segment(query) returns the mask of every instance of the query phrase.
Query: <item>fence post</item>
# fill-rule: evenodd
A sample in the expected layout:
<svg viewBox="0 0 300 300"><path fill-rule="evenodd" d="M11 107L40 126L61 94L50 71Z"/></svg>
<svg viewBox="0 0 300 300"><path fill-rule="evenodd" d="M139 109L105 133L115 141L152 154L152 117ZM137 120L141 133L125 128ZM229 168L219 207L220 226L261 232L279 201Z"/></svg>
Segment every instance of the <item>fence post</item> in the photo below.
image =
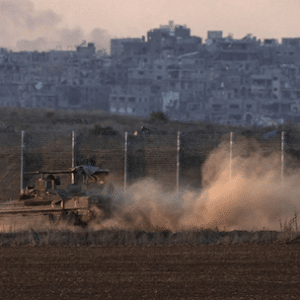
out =
<svg viewBox="0 0 300 300"><path fill-rule="evenodd" d="M285 133L283 130L281 133L281 182L283 182L284 176L284 141Z"/></svg>
<svg viewBox="0 0 300 300"><path fill-rule="evenodd" d="M128 132L125 132L125 146L124 161L124 192L126 191L127 187L127 144Z"/></svg>
<svg viewBox="0 0 300 300"><path fill-rule="evenodd" d="M24 192L24 159L25 145L24 140L26 132L25 131L21 131L21 163L20 186L20 194L22 195Z"/></svg>
<svg viewBox="0 0 300 300"><path fill-rule="evenodd" d="M181 132L179 131L178 130L177 139L177 161L176 178L176 186L177 192L179 191L180 179L180 136Z"/></svg>
<svg viewBox="0 0 300 300"><path fill-rule="evenodd" d="M232 164L233 148L233 132L230 132L230 181L232 178Z"/></svg>
<svg viewBox="0 0 300 300"><path fill-rule="evenodd" d="M76 157L75 151L76 139L76 131L73 130L72 133L72 168L75 168L76 162L75 163ZM74 184L75 182L75 174L73 173L71 173L71 183Z"/></svg>

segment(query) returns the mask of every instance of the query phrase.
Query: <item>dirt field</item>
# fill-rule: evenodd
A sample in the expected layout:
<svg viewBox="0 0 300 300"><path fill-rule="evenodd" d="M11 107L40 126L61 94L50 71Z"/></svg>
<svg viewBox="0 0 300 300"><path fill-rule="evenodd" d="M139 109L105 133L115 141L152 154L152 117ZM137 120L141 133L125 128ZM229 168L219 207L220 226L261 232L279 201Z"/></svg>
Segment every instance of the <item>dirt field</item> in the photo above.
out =
<svg viewBox="0 0 300 300"><path fill-rule="evenodd" d="M0 253L1 299L300 299L300 245L286 245L266 244L264 245L250 245L162 246L143 246L59 247L30 246L16 247L0 247Z"/></svg>

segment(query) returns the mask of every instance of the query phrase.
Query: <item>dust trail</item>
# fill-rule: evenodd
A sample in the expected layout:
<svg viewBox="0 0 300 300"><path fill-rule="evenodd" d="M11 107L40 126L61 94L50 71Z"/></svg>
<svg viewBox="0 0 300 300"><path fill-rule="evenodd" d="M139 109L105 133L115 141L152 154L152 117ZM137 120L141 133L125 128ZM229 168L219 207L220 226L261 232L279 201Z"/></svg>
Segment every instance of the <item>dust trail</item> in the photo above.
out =
<svg viewBox="0 0 300 300"><path fill-rule="evenodd" d="M163 185L150 178L139 181L129 187L125 194L121 188L116 188L112 195L109 191L106 196L113 198L110 217L105 219L102 211L95 209L97 216L96 220L90 225L88 230L111 229L155 231L169 230L174 232L199 229L213 229L217 227L221 230L280 230L280 221L291 220L294 216L295 212L299 212L300 193L299 186L300 178L298 170L286 167L286 175L282 183L280 176L280 153L274 152L266 156L256 142L247 140L236 144L232 166L232 178L229 177L229 150L228 143L222 144L212 152L202 169L202 189L197 191L182 188L177 192L166 192ZM29 229L46 229L56 227L62 229L68 228L75 231L82 230L63 223L52 225L39 218L35 220L28 218L24 220L21 216L15 223L9 222L2 223L2 232L5 225L7 231L13 231Z"/></svg>
<svg viewBox="0 0 300 300"><path fill-rule="evenodd" d="M195 204L195 208L202 209L200 220L206 226L210 227L214 226L225 227L233 229L263 229L264 227L268 229L279 229L279 220L289 219L293 217L294 213L299 210L299 175L295 172L291 170L287 170L287 175L282 183L280 176L280 153L274 152L266 157L264 155L258 144L253 139L251 142L247 141L242 142L238 145L232 167L233 175L231 179L229 177L229 157L226 153L226 144L221 145L211 156L204 167L204 180L205 186L204 191L198 200ZM215 166L219 166L217 172ZM246 154L247 158L242 156Z"/></svg>
<svg viewBox="0 0 300 300"><path fill-rule="evenodd" d="M70 221L66 220L60 220L56 222L51 221L48 215L13 215L9 216L0 216L0 233L13 233L23 231L28 231L32 230L45 231L52 229L63 230L76 231L80 231L83 229L79 227L74 227ZM0 204L0 209L3 211L9 210L15 208L16 206L20 207L20 200L11 200Z"/></svg>
<svg viewBox="0 0 300 300"><path fill-rule="evenodd" d="M23 231L28 231L32 230L41 231L48 231L53 229L62 230L66 230L74 232L79 232L84 230L83 228L76 226L76 227L70 223L64 220L60 221L56 223L49 221L49 217L45 215L21 216L14 216L1 217L0 222L0 233L13 233Z"/></svg>
<svg viewBox="0 0 300 300"><path fill-rule="evenodd" d="M298 185L300 179L298 173L292 170L287 170L287 175L282 183L280 177L280 154L275 152L268 156L264 155L257 143L253 141L241 141L235 148L235 154L232 164L232 179L229 178L229 155L228 143L221 144L209 157L203 168L203 187L201 191L194 191L186 189L182 189L178 192L169 193L165 192L161 184L151 179L142 180L130 186L126 194L119 192L114 199L115 210L112 218L104 221L94 228L109 228L151 230L157 231L162 230L168 230L175 231L206 228L216 228L230 230L238 229L243 230L280 230L280 221L290 220L299 209L299 199L300 193Z"/></svg>

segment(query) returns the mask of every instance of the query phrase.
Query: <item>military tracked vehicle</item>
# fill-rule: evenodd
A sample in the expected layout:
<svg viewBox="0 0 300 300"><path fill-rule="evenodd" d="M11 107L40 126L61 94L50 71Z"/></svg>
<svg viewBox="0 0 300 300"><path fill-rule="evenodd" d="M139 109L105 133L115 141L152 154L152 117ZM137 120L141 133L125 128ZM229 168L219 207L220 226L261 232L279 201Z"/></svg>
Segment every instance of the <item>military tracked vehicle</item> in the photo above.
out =
<svg viewBox="0 0 300 300"><path fill-rule="evenodd" d="M93 206L97 207L103 211L103 216L108 216L111 212L111 200L106 191L106 196L101 194L105 188L111 194L113 191L112 187L108 182L109 170L90 166L79 166L67 170L55 171L46 171L28 172L24 175L29 175L34 177L39 176L35 181L33 185L27 185L25 189L21 190L20 196L18 200L10 201L0 206L0 217L17 215L22 216L43 215L48 216L51 221L66 219L75 225L87 226L89 222L95 218L95 215L92 208ZM60 175L71 174L73 183L68 185L65 189L60 188L61 182Z"/></svg>

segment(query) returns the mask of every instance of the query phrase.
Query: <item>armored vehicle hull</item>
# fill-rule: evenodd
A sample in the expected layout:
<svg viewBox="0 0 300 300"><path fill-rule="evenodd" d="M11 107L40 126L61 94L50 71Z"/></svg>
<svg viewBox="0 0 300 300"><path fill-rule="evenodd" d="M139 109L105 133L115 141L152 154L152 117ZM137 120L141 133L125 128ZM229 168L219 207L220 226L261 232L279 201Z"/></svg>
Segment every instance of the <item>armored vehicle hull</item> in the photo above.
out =
<svg viewBox="0 0 300 300"><path fill-rule="evenodd" d="M9 201L0 205L0 217L19 216L32 216L41 215L48 216L50 221L66 219L75 225L86 226L96 217L91 206L96 206L104 211L104 215L109 214L110 200L107 197L104 201L95 201L95 198L101 199L101 190L106 186L109 171L105 169L100 169L96 167L80 166L66 171L42 171L27 173L29 175L40 175L40 178L36 181L34 186L28 186L21 192L19 200ZM56 187L60 185L60 177L54 177L58 174L70 174L75 174L76 180L65 189L60 189ZM90 196L88 192L88 185L91 183L97 187L98 195ZM78 183L82 178L82 184Z"/></svg>

